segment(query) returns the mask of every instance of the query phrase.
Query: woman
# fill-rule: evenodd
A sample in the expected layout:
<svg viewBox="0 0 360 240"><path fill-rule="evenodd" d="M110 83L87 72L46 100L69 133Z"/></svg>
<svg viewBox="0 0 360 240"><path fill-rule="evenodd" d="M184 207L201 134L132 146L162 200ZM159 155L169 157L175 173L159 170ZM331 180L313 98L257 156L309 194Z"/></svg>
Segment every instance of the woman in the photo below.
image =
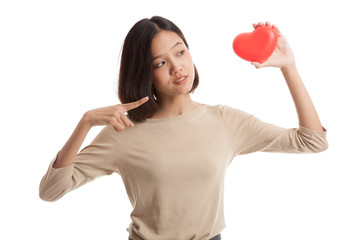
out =
<svg viewBox="0 0 360 240"><path fill-rule="evenodd" d="M221 239L220 233L225 227L223 203L224 179L227 167L236 156L258 151L295 153L320 152L327 149L326 130L321 124L314 107L296 69L294 58L291 50L285 39L276 27L279 34L278 45L273 55L263 64L251 63L257 68L269 66L280 68L292 95L299 118L299 128L286 129L266 123L255 117L240 110L223 105L212 106L192 101L190 95L199 85L199 76L190 54L187 43L180 29L170 21L161 17L156 16L149 19L142 19L133 26L126 37L123 46L119 79L119 98L122 103L107 107L92 110L85 113L70 138L52 161L40 184L40 198L46 201L56 201L67 193L98 177L116 172L121 175L129 198L134 208L130 216L132 221L128 228L129 239L174 240L194 240ZM89 130L96 125L106 125L89 145L78 151ZM255 29L264 23L254 24Z"/></svg>

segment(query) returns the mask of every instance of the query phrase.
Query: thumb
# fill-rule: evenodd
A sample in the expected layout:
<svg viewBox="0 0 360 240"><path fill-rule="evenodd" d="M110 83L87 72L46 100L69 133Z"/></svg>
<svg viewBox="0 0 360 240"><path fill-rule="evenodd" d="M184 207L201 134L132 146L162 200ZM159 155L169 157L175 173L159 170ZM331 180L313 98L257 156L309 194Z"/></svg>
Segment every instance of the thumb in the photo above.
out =
<svg viewBox="0 0 360 240"><path fill-rule="evenodd" d="M265 67L264 66L264 65L257 62L252 62L250 63L258 69L259 68Z"/></svg>

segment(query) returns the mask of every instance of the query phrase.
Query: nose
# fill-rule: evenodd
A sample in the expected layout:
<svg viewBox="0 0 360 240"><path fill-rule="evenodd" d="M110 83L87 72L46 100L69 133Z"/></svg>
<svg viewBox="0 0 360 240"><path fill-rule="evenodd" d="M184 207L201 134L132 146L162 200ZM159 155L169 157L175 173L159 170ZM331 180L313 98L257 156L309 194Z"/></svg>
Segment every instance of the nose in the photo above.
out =
<svg viewBox="0 0 360 240"><path fill-rule="evenodd" d="M172 61L171 64L170 70L170 74L173 75L179 74L181 73L183 69L181 65L175 61Z"/></svg>

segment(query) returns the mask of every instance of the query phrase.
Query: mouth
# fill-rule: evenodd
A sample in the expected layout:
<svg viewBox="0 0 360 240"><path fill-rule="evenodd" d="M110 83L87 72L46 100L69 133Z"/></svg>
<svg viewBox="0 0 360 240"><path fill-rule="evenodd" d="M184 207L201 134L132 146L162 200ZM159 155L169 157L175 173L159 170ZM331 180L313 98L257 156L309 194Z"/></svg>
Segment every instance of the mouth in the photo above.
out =
<svg viewBox="0 0 360 240"><path fill-rule="evenodd" d="M181 84L185 82L187 80L188 76L182 76L173 82L176 84Z"/></svg>

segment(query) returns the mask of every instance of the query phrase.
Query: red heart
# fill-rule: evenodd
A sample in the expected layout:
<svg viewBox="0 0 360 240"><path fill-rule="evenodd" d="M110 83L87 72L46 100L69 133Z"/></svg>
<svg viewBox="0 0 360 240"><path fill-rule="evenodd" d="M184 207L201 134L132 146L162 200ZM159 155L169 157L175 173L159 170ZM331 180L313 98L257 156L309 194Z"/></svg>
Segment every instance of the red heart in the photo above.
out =
<svg viewBox="0 0 360 240"><path fill-rule="evenodd" d="M269 58L274 51L277 45L278 38L278 34L276 30L272 27L265 25L261 25L249 33L242 33L236 36L233 42L233 49L236 54L243 59L247 61L263 63Z"/></svg>

